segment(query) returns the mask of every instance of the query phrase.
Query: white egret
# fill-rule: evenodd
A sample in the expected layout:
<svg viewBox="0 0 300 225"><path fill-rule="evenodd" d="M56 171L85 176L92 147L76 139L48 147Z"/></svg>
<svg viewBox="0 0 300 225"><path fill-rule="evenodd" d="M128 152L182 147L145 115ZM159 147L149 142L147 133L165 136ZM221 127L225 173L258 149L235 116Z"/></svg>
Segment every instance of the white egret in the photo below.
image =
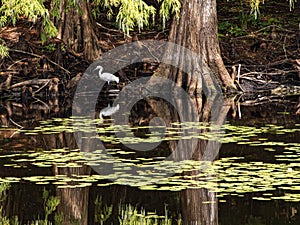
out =
<svg viewBox="0 0 300 225"><path fill-rule="evenodd" d="M103 67L99 65L100 66L97 66L94 70L94 71L98 69L99 69L99 78L104 81L107 82L108 82L108 84L112 81L114 81L118 83L119 83L119 78L116 76L110 73L102 73L103 69Z"/></svg>
<svg viewBox="0 0 300 225"><path fill-rule="evenodd" d="M103 117L104 116L110 116L117 112L119 109L119 104L115 105L117 106L111 106L109 105L101 110L99 114L99 117L102 121Z"/></svg>

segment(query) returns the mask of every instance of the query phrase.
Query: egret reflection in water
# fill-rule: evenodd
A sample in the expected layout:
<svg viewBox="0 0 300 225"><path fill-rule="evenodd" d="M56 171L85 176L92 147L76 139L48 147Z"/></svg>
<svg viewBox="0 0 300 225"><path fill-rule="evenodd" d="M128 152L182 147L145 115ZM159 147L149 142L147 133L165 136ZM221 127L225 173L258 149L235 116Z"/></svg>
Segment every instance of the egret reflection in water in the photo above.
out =
<svg viewBox="0 0 300 225"><path fill-rule="evenodd" d="M109 105L101 110L99 114L99 117L102 121L103 117L104 116L110 116L116 113L119 109L119 104L115 105L117 106L111 106L109 103Z"/></svg>

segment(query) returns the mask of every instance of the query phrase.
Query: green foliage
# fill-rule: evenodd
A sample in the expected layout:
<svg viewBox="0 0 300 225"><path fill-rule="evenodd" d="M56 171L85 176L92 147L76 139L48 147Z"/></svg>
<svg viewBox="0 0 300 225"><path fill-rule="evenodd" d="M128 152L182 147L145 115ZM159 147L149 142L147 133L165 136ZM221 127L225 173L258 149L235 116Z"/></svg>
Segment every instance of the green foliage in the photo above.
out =
<svg viewBox="0 0 300 225"><path fill-rule="evenodd" d="M114 18L114 12L113 8L119 8L116 17L116 21L119 27L125 34L129 35L129 32L133 30L137 25L139 31L145 27L151 25L151 20L153 24L155 23L154 19L157 12L153 6L147 4L142 0L94 0L93 4L103 6L107 11L107 15L108 19ZM181 5L180 0L158 0L161 5L159 12L160 17L162 18L163 28L165 27L166 20L168 20L173 14L179 18L180 9ZM96 8L93 12L94 17L100 14L100 11Z"/></svg>
<svg viewBox="0 0 300 225"><path fill-rule="evenodd" d="M8 56L9 54L9 48L6 46L5 45L4 40L1 45L0 43L0 59L1 59Z"/></svg>
<svg viewBox="0 0 300 225"><path fill-rule="evenodd" d="M271 17L273 18L269 18L267 22L267 25L274 25L277 24L275 25L280 26L280 20L276 18Z"/></svg>
<svg viewBox="0 0 300 225"><path fill-rule="evenodd" d="M261 1L262 0L251 0L250 3L251 11L251 13L252 15L253 13L256 20L260 12L259 9L259 5Z"/></svg>
<svg viewBox="0 0 300 225"><path fill-rule="evenodd" d="M10 184L8 183L1 183L0 186L0 203L6 199L5 191L9 189L10 188Z"/></svg>
<svg viewBox="0 0 300 225"><path fill-rule="evenodd" d="M46 199L47 200L49 196L49 192L45 189L43 191L43 196L42 197L46 203Z"/></svg>
<svg viewBox="0 0 300 225"><path fill-rule="evenodd" d="M19 17L24 16L31 20L35 23L38 17L38 16L47 17L48 15L48 11L41 3L41 2L34 0L11 0L13 1L6 0L2 0L2 5L0 9L1 14L1 21L5 23L1 23L0 26L3 26L6 22L10 21L14 26L17 20Z"/></svg>
<svg viewBox="0 0 300 225"><path fill-rule="evenodd" d="M18 19L22 17L26 17L34 23L39 19L37 18L42 18L43 22L41 37L42 41L45 42L47 37L53 37L58 33L56 28L50 19L48 9L46 9L44 5L42 0L2 0L2 5L0 8L0 27L2 27L9 23L15 25Z"/></svg>
<svg viewBox="0 0 300 225"><path fill-rule="evenodd" d="M222 36L230 34L230 35L235 36L240 36L245 34L245 31L237 25L229 22L227 21L219 23L218 27L219 31L220 34L218 35Z"/></svg>
<svg viewBox="0 0 300 225"><path fill-rule="evenodd" d="M10 225L10 222L9 221L6 217L0 216L0 224L3 225Z"/></svg>
<svg viewBox="0 0 300 225"><path fill-rule="evenodd" d="M48 37L55 37L57 33L57 29L54 25L53 23L48 16L45 18L43 18L43 29L41 35L41 39L44 44L45 42L46 41Z"/></svg>
<svg viewBox="0 0 300 225"><path fill-rule="evenodd" d="M108 13L107 16L110 17L113 15L112 6L117 7L119 7L118 13L116 17L116 20L118 24L120 29L126 34L129 35L129 33L136 25L140 31L144 26L148 26L149 24L149 20L152 16L152 20L154 21L155 12L156 12L155 8L152 6L147 5L144 1L140 0L104 0L103 5L104 7L108 9Z"/></svg>
<svg viewBox="0 0 300 225"><path fill-rule="evenodd" d="M0 186L0 203L1 203L6 199L6 195L5 191L9 189L10 188L10 184L8 183L1 183ZM0 209L0 224L3 225L10 225L10 222L8 218L4 216L2 216L3 214L3 208L2 203Z"/></svg>
<svg viewBox="0 0 300 225"><path fill-rule="evenodd" d="M261 28L267 25L265 23L263 20L255 18L255 15L251 14L242 14L241 21L241 26L243 30L245 30L250 27Z"/></svg>
<svg viewBox="0 0 300 225"><path fill-rule="evenodd" d="M298 0L287 0L289 1L290 11L294 8L294 3Z"/></svg>
<svg viewBox="0 0 300 225"><path fill-rule="evenodd" d="M62 212L60 213L61 214L55 213L54 217L55 225L64 225L63 220L63 213Z"/></svg>
<svg viewBox="0 0 300 225"><path fill-rule="evenodd" d="M57 19L61 18L60 10L61 0L52 0L52 8L51 15L53 18L57 18Z"/></svg>
<svg viewBox="0 0 300 225"><path fill-rule="evenodd" d="M60 202L59 198L52 196L50 196L47 201L46 204L46 216L50 215L51 213L55 211L56 207L58 206Z"/></svg>
<svg viewBox="0 0 300 225"><path fill-rule="evenodd" d="M54 43L50 43L52 44L47 45L44 47L46 51L50 52L54 52L56 49L56 45Z"/></svg>
<svg viewBox="0 0 300 225"><path fill-rule="evenodd" d="M96 200L95 201L95 222L100 224L104 224L107 219L112 215L113 205L108 206L108 205L103 206L102 197L103 196L97 196Z"/></svg>
<svg viewBox="0 0 300 225"><path fill-rule="evenodd" d="M255 18L256 19L257 19L259 14L260 14L259 7L260 3L265 1L263 0L250 0L251 14L253 14ZM298 0L286 0L289 1L290 12L294 7L294 3Z"/></svg>
<svg viewBox="0 0 300 225"><path fill-rule="evenodd" d="M62 13L61 15L62 8L64 9L67 14L73 10L78 12L80 16L82 12L78 1L73 0L65 1L67 2L60 0L51 0L51 14L52 20L56 19L57 20L61 19ZM67 5L64 5L65 4Z"/></svg>
<svg viewBox="0 0 300 225"><path fill-rule="evenodd" d="M48 220L48 216L54 212L59 204L60 204L60 199L58 197L50 196L49 198L49 193L45 188L43 192L43 197L45 204L45 219L44 224L46 225Z"/></svg>
<svg viewBox="0 0 300 225"><path fill-rule="evenodd" d="M143 29L143 25L148 26L149 24L149 18L152 14L152 18L154 22L155 8L152 6L148 6L144 1L140 0L127 0L122 2L122 4L119 9L119 12L116 18L118 23L121 28L123 32L129 35L129 31L132 30L135 25L137 25L139 29Z"/></svg>
<svg viewBox="0 0 300 225"><path fill-rule="evenodd" d="M163 27L164 29L165 27L165 23L170 17L170 12L175 15L176 18L180 18L179 17L180 12L181 4L179 0L157 0L162 3L161 6L160 10L159 12L162 19Z"/></svg>
<svg viewBox="0 0 300 225"><path fill-rule="evenodd" d="M44 203L45 209L45 219L43 220L36 220L31 222L30 224L33 225L48 225L53 224L48 220L48 216L53 213L56 209L60 202L59 198L53 196L49 196L49 192L48 191L44 189L43 194ZM21 224L17 216L14 217L9 219L7 217L3 216L3 208L1 205L0 210L0 225L19 225ZM1 183L0 186L0 203L6 199L6 195L5 191L9 189L11 184L7 183ZM58 225L62 224L62 215L55 215L55 224L59 224Z"/></svg>
<svg viewBox="0 0 300 225"><path fill-rule="evenodd" d="M168 217L167 210L165 210L165 215L161 216L158 215L154 212L147 212L143 209L139 210L135 207L133 207L133 206L129 204L124 206L120 206L120 211L119 224L122 225L126 225L130 224L135 225L171 225L172 223L172 219ZM177 224L182 224L181 221L177 221Z"/></svg>

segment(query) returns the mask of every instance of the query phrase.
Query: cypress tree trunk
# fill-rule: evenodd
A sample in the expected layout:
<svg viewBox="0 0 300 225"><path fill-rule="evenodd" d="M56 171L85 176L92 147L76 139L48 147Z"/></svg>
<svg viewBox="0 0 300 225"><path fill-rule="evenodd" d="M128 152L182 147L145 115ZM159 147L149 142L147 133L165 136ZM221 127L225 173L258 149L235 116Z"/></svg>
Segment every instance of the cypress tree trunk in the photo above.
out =
<svg viewBox="0 0 300 225"><path fill-rule="evenodd" d="M94 22L89 4L86 0L79 0L77 3L79 4L76 7L71 5L69 0L62 0L59 7L60 17L55 23L58 28L58 38L60 39L76 52L82 53L84 58L88 60L93 60L97 58L101 55L101 51L98 45L98 38L94 30Z"/></svg>
<svg viewBox="0 0 300 225"><path fill-rule="evenodd" d="M174 18L169 36L169 41L185 47L199 55L200 59L187 59L188 56L183 52L179 57L173 60L178 60L178 64L188 68L189 73L186 77L180 69L171 67L168 65L161 65L156 72L155 75L167 77L175 82L179 86L185 87L189 94L199 96L203 87L210 88L216 85L213 80L217 80L218 84L222 87L236 89L234 81L230 76L224 65L220 52L218 37L216 0L183 0L180 17L179 19ZM172 54L172 49L169 48L168 55Z"/></svg>

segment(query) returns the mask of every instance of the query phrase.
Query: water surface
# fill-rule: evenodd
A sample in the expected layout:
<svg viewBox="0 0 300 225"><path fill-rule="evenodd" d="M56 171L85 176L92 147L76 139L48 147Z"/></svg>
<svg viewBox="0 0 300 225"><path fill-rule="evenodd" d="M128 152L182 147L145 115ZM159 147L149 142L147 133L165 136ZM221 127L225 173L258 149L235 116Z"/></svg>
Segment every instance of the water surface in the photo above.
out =
<svg viewBox="0 0 300 225"><path fill-rule="evenodd" d="M62 107L67 103L60 100L52 105L48 103L48 108L41 104L18 105L11 101L2 102L3 115L0 131L0 159L2 214L4 219L18 218L19 223L26 223L39 220L55 221L55 224L127 224L131 223L138 224L197 224L223 224L299 224L300 178L300 145L299 141L300 127L300 119L296 114L298 97L292 97L250 106L245 103L238 105L237 110L230 109L225 124L216 132L209 130L212 125L206 122L188 123L172 122L168 128L148 123L145 102L138 103L132 111L130 124L119 126L108 116L99 119L99 112L111 103L106 100L98 103L95 112L95 119L71 117L70 108ZM189 131L183 138L188 142L195 139L198 144L193 153L193 157L183 160L167 159L171 153L170 146L176 146L182 138L184 131ZM199 160L196 155L209 142L222 144L218 156L213 162ZM96 128L96 137L82 137L85 149L79 150L73 133L79 131L89 134L91 125ZM128 148L124 144L138 144L139 142L158 143L153 151L138 151ZM100 140L104 147L92 152L90 148L93 138ZM133 133L136 138L116 137L116 131ZM59 203L54 201L59 198Z"/></svg>

